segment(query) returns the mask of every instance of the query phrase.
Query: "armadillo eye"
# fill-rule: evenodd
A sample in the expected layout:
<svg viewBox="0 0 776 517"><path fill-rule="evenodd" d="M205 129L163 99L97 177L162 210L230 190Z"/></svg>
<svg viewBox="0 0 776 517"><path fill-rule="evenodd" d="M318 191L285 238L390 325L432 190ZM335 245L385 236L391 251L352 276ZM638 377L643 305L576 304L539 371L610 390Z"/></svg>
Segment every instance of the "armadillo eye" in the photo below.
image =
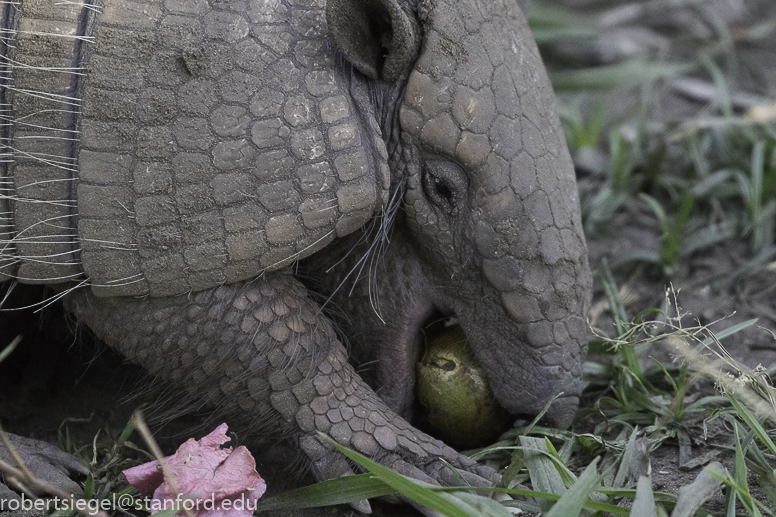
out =
<svg viewBox="0 0 776 517"><path fill-rule="evenodd" d="M440 208L446 211L451 210L455 206L453 190L447 180L441 177L435 175L426 169L424 176L424 189L428 198L436 204Z"/></svg>
<svg viewBox="0 0 776 517"><path fill-rule="evenodd" d="M422 180L423 189L427 199L439 210L445 214L455 217L466 203L466 193L468 189L468 179L462 168L456 163L447 159L436 159L432 158L424 161L422 165Z"/></svg>
<svg viewBox="0 0 776 517"><path fill-rule="evenodd" d="M434 185L438 194L444 198L449 202L452 203L453 195L451 190L449 186L446 181L441 178L431 175L433 180Z"/></svg>

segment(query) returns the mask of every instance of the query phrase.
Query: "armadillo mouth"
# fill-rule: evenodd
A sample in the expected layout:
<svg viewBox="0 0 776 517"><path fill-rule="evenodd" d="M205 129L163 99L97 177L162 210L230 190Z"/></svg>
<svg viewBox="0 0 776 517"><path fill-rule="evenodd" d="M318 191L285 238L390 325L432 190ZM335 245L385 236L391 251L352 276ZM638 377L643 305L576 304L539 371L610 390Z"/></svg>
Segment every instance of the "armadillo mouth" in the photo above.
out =
<svg viewBox="0 0 776 517"><path fill-rule="evenodd" d="M546 401L523 396L521 389L538 389L550 393L553 388L550 384L558 375L549 367L546 375L539 373L536 382L546 381L547 386L526 386L511 382L511 378L501 382L492 378L493 361L488 361L487 351L500 340L506 341L501 345L515 347L507 342L511 337L479 326L486 323L472 320L471 315L467 313L458 314L458 310L467 310L454 300L439 299L433 296L425 296L415 291L422 296L411 297L396 305L391 318L386 318L384 325L366 330L360 337L370 343L370 353L364 354L357 368L385 403L399 415L414 425L422 427L422 418L427 411L418 401L416 388L419 364L434 338L447 330L453 325L459 325L475 355L485 350L486 358L478 358L497 403L516 420L532 421L541 410ZM575 394L568 394L555 401L543 420L546 424L567 427L573 417L577 401ZM521 372L518 357L515 372L498 368L506 365L496 362L496 374L519 376ZM514 384L518 387L510 388Z"/></svg>
<svg viewBox="0 0 776 517"><path fill-rule="evenodd" d="M418 326L414 344L411 348L414 354L414 363L419 364L435 338L448 331L453 327L458 326L465 336L470 346L477 341L476 336L470 335L471 330L461 325L454 311L450 310L440 309L438 305L432 305L428 310L428 315ZM506 409L500 400L498 404L512 415L514 420L532 421L535 416L534 414ZM419 404L413 393L412 415L414 423L418 421L418 417L424 410ZM413 387L417 380L413 377ZM413 374L416 368L412 368ZM483 372L486 376L488 372Z"/></svg>
<svg viewBox="0 0 776 517"><path fill-rule="evenodd" d="M404 417L408 419L415 425L420 425L424 428L425 410L417 400L415 387L417 379L417 367L431 346L434 339L454 327L460 325L454 311L443 308L436 304L429 304L424 310L414 313L423 317L417 317L412 321L411 330L407 333L412 336L411 342L406 343L404 347L406 360L409 366L407 370L411 377L403 386L399 387L401 402L400 406ZM466 335L467 330L461 327ZM472 342L467 335L467 341Z"/></svg>
<svg viewBox="0 0 776 517"><path fill-rule="evenodd" d="M435 337L449 330L451 326L459 325L471 347L485 346L476 329L471 328L458 318L454 310L445 305L426 300L422 303L408 304L402 324L398 325L398 334L393 334L393 356L387 361L388 367L383 366L382 381L378 393L396 412L420 429L436 436L437 432L428 423L427 416L428 410L420 404L416 389L418 366ZM565 395L555 400L551 408L539 422L543 425L568 427L577 407L578 399L577 395ZM510 424L521 421L527 424L534 420L541 407L527 407L519 396L513 404L496 396L497 404L511 417ZM488 381L495 394L495 389L491 380ZM489 372L484 372L487 378Z"/></svg>

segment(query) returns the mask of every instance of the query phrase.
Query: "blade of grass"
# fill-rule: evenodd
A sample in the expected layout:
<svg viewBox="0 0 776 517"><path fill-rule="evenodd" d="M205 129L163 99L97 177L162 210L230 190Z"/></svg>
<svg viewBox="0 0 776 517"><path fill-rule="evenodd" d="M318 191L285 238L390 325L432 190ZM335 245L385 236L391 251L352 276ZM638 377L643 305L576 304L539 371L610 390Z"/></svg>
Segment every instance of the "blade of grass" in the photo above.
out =
<svg viewBox="0 0 776 517"><path fill-rule="evenodd" d="M761 140L756 143L752 151L751 166L751 175L752 197L750 201L751 205L751 221L753 233L753 249L754 253L761 251L768 242L765 232L766 228L762 223L763 201L763 192L764 160L765 162L764 149L765 143Z"/></svg>
<svg viewBox="0 0 776 517"><path fill-rule="evenodd" d="M661 240L661 255L666 272L670 274L675 268L680 255L681 249L680 249L689 217L694 204L694 197L686 192L681 201L679 211L668 231Z"/></svg>
<svg viewBox="0 0 776 517"><path fill-rule="evenodd" d="M735 499L738 498L741 504L747 511L750 517L762 517L761 510L772 516L774 515L773 511L758 501L751 494L747 482L747 475L746 462L739 436L738 425L734 429L735 433L736 447L736 457L735 472L732 476L727 470L724 474L712 471L710 473L729 487L726 499L726 515L735 515Z"/></svg>
<svg viewBox="0 0 776 517"><path fill-rule="evenodd" d="M603 259L599 268L599 272L605 291L606 296L612 316L613 321L618 337L626 333L629 322L627 316L624 306L619 298L617 286L610 269L607 260Z"/></svg>
<svg viewBox="0 0 776 517"><path fill-rule="evenodd" d="M697 64L673 64L650 62L640 59L634 59L620 64L576 70L550 73L551 81L556 92L561 91L602 90L625 89L642 85L664 77L675 76L697 67Z"/></svg>
<svg viewBox="0 0 776 517"><path fill-rule="evenodd" d="M508 487L523 468L524 464L524 459L522 449L517 448L511 453L510 463L506 470L502 473L502 484Z"/></svg>
<svg viewBox="0 0 776 517"><path fill-rule="evenodd" d="M520 510L523 512L533 512L534 514L541 515L541 509L537 503L526 501L514 500L512 501L507 501L503 503L505 507L510 508L515 508Z"/></svg>
<svg viewBox="0 0 776 517"><path fill-rule="evenodd" d="M572 437L572 438L566 441L558 452L558 455L561 461L565 464L569 461L573 452L576 441L576 437Z"/></svg>
<svg viewBox="0 0 776 517"><path fill-rule="evenodd" d="M749 463L749 467L758 480L759 486L765 493L771 503L771 508L776 508L776 473L771 465L766 459L759 447L755 446L748 447Z"/></svg>
<svg viewBox="0 0 776 517"><path fill-rule="evenodd" d="M502 505L493 499L462 491L454 492L442 492L438 494L446 500L465 511L469 515L481 517L512 517L512 514Z"/></svg>
<svg viewBox="0 0 776 517"><path fill-rule="evenodd" d="M755 415L733 395L729 394L728 398L738 414L746 423L758 438L768 449L771 453L776 455L776 446Z"/></svg>
<svg viewBox="0 0 776 517"><path fill-rule="evenodd" d="M596 490L598 492L611 497L628 498L635 498L636 494L636 489L615 489L608 487L602 487ZM653 492L654 497L658 498L662 501L671 503L675 500L677 495L665 492Z"/></svg>
<svg viewBox="0 0 776 517"><path fill-rule="evenodd" d="M638 431L638 427L635 427L630 435L629 439L620 460L620 464L612 484L612 488L621 488L625 483L630 468L630 464L633 454L635 442Z"/></svg>
<svg viewBox="0 0 776 517"><path fill-rule="evenodd" d="M651 484L651 478L647 476L640 476L637 483L636 493L629 517L657 517L657 513L655 507L654 495Z"/></svg>
<svg viewBox="0 0 776 517"><path fill-rule="evenodd" d="M726 397L719 395L713 395L704 397L690 404L685 407L685 412L695 412L703 410L707 410L703 406L714 403L715 404L720 404L725 401L727 401Z"/></svg>
<svg viewBox="0 0 776 517"><path fill-rule="evenodd" d="M531 5L528 16L529 26L533 29L536 27L557 27L566 28L581 27L587 30L592 31L595 36L598 32L595 23L588 17L579 14L569 9L537 2Z"/></svg>
<svg viewBox="0 0 776 517"><path fill-rule="evenodd" d="M551 510L547 513L546 517L563 517L579 515L587 500L590 494L599 482L601 478L596 469L598 458L595 458L588 466L578 479L562 496L558 502L553 505Z"/></svg>
<svg viewBox="0 0 776 517"><path fill-rule="evenodd" d="M329 444L343 454L369 471L391 488L417 503L428 508L439 512L450 517L477 517L477 514L469 514L434 491L365 457L358 453L342 446L323 433L318 433L321 440Z"/></svg>
<svg viewBox="0 0 776 517"><path fill-rule="evenodd" d="M718 491L722 483L720 479L709 471L712 471L718 474L726 471L720 462L712 462L708 467L701 471L692 483L684 486L679 489L679 496L673 511L670 517L689 517L693 516L703 503Z"/></svg>
<svg viewBox="0 0 776 517"><path fill-rule="evenodd" d="M645 476L651 476L651 465L649 456L650 450L650 445L648 437L642 437L635 440L629 468L632 477L636 479Z"/></svg>
<svg viewBox="0 0 776 517"><path fill-rule="evenodd" d="M736 517L736 512L737 492L733 486L727 485L725 497L725 517Z"/></svg>
<svg viewBox="0 0 776 517"><path fill-rule="evenodd" d="M0 352L0 362L6 359L16 348L21 341L23 337L21 334L12 340L13 341Z"/></svg>
<svg viewBox="0 0 776 517"><path fill-rule="evenodd" d="M95 481L93 475L89 473L86 480L84 484L84 498L88 500L93 498L94 494L95 486Z"/></svg>
<svg viewBox="0 0 776 517"><path fill-rule="evenodd" d="M391 494L395 491L384 482L372 474L360 474L326 481L285 492L257 503L257 510L266 511L274 510L297 509L342 504Z"/></svg>
<svg viewBox="0 0 776 517"><path fill-rule="evenodd" d="M741 502L748 510L752 517L762 517L756 506L752 505L751 496L747 479L748 475L746 463L738 431L738 427L734 427L736 451L734 479L738 488L736 490L738 496Z"/></svg>
<svg viewBox="0 0 776 517"><path fill-rule="evenodd" d="M563 495L566 491L566 487L559 472L550 458L546 446L545 439L539 438L520 436L520 442L523 447L524 457L529 473L533 488L538 491L558 495ZM552 503L545 500L538 501L542 511L546 512L550 510Z"/></svg>
<svg viewBox="0 0 776 517"><path fill-rule="evenodd" d="M714 333L714 337L710 337L703 340L696 348L697 349L710 345L717 341L734 334L757 323L758 318L754 318L729 327L729 328Z"/></svg>
<svg viewBox="0 0 776 517"><path fill-rule="evenodd" d="M575 39L587 39L595 37L595 32L589 29L582 27L537 27L532 28L532 33L534 38L538 44L544 44Z"/></svg>
<svg viewBox="0 0 776 517"><path fill-rule="evenodd" d="M629 516L629 510L610 503L598 502L599 501L585 500L584 507L598 511L625 517ZM562 496L542 492L510 489L512 490L499 490L514 495L530 497L551 502L559 501ZM507 507L522 508L527 505L530 511L541 512L540 508L535 506L530 503L527 504L523 501L506 501L502 504ZM633 497L635 492L632 490L627 491L622 491L622 496L627 497ZM604 489L596 489L596 492L604 492ZM669 497L670 494L663 494Z"/></svg>
<svg viewBox="0 0 776 517"><path fill-rule="evenodd" d="M569 487L577 482L577 478L565 465L565 463L555 448L547 437L544 437L545 445L549 454L554 460L555 466L561 476L565 485Z"/></svg>

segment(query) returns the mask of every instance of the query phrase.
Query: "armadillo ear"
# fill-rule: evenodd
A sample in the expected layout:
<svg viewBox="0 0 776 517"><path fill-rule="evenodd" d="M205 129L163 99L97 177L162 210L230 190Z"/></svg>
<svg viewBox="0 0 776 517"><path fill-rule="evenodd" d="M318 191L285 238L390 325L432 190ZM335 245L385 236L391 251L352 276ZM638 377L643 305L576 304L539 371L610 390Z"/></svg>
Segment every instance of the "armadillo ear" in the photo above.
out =
<svg viewBox="0 0 776 517"><path fill-rule="evenodd" d="M371 78L392 81L398 78L416 58L420 42L418 23L400 7L396 0L327 0L326 9L326 16L329 33L335 44L348 60L360 71Z"/></svg>

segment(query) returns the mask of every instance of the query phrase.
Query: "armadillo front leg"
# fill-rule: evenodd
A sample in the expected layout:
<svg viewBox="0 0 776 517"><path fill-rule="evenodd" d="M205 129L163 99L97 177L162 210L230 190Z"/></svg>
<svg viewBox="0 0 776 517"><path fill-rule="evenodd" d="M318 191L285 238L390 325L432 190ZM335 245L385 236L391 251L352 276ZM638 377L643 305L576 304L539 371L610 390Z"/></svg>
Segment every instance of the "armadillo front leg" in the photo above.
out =
<svg viewBox="0 0 776 517"><path fill-rule="evenodd" d="M224 411L230 421L247 426L254 433L291 439L309 457L319 478L341 476L343 464L318 438L317 431L324 432L342 444L410 474L443 482L445 474L440 457L465 470L493 480L493 472L414 428L388 408L354 371L330 321L324 317L305 289L288 271L278 271L251 282L224 286L180 297L134 299L124 298L97 298L85 289L69 296L67 306L102 339L130 359Z"/></svg>

